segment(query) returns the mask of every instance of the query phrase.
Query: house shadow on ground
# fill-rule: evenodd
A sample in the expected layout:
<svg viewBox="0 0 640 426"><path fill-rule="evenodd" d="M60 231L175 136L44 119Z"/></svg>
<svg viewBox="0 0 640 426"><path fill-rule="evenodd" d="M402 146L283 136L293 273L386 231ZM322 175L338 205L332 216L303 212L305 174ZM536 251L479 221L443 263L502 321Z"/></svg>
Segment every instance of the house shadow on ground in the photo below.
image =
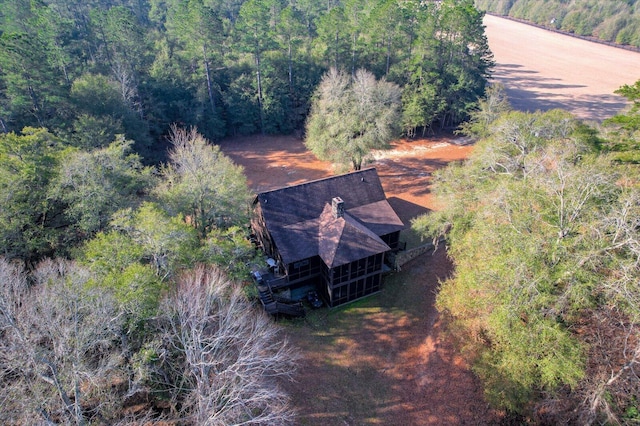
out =
<svg viewBox="0 0 640 426"><path fill-rule="evenodd" d="M390 197L386 199L395 211L399 217L408 228L410 225L411 219L415 218L424 214L431 212L431 210L423 206L414 203L404 199L396 197Z"/></svg>

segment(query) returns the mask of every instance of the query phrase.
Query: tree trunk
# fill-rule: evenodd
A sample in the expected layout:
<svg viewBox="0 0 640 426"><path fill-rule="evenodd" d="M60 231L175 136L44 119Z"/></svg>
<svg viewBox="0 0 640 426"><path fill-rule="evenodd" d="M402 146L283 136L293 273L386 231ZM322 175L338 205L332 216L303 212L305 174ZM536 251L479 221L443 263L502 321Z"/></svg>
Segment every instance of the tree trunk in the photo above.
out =
<svg viewBox="0 0 640 426"><path fill-rule="evenodd" d="M356 33L354 33L352 39L352 68L352 76L355 75L356 59L356 42L357 40Z"/></svg>
<svg viewBox="0 0 640 426"><path fill-rule="evenodd" d="M293 94L293 81L292 76L293 72L292 61L292 45L291 40L289 37L288 44L288 70L289 88L289 92L292 97Z"/></svg>
<svg viewBox="0 0 640 426"><path fill-rule="evenodd" d="M209 99L213 114L217 113L216 112L216 108L215 101L213 94L213 89L211 79L211 75L209 63L206 50L206 46L203 44L202 48L203 50L203 56L207 83L208 93Z"/></svg>
<svg viewBox="0 0 640 426"><path fill-rule="evenodd" d="M259 108L260 120L260 124L261 134L265 135L264 134L264 127L263 104L262 88L261 79L261 66L260 55L257 51L255 55L256 71L257 84L258 96Z"/></svg>
<svg viewBox="0 0 640 426"><path fill-rule="evenodd" d="M391 38L389 37L387 37L387 51L386 60L385 75L388 75L390 66L391 48Z"/></svg>

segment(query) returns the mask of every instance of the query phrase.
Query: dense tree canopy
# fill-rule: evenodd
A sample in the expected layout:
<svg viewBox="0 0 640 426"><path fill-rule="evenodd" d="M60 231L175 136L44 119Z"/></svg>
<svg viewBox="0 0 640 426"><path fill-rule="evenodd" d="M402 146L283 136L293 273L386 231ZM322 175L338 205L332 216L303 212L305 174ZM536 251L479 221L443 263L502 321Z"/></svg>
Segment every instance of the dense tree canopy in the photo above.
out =
<svg viewBox="0 0 640 426"><path fill-rule="evenodd" d="M413 226L425 235L436 236L446 233L448 250L455 263L455 275L443 283L436 303L450 320L451 329L464 340L464 349L484 384L487 397L494 404L546 424L586 424L637 419L637 396L640 391L640 380L635 372L640 366L640 299L638 203L638 170L616 164L601 151L601 142L590 130L563 111L530 114L508 111L490 117L491 103L488 99L474 116L472 130L484 136L467 162L448 167L436 175L436 191L446 208L416 221Z"/></svg>
<svg viewBox="0 0 640 426"><path fill-rule="evenodd" d="M82 146L105 147L118 133L135 142L135 149L148 163L164 159L162 138L174 123L184 127L196 126L209 140L241 133L289 133L303 130L312 94L322 74L332 67L352 73L363 68L405 89L406 114L405 129L409 132L435 125L450 126L466 118L466 109L481 96L491 59L482 28L482 16L469 0L446 0L442 2L383 0L331 2L324 6L310 2L289 2L285 0L216 1L73 1L20 2L0 0L0 132L21 131L24 126L45 127L58 136L69 136Z"/></svg>
<svg viewBox="0 0 640 426"><path fill-rule="evenodd" d="M160 169L142 166L139 155L132 153L132 142L119 135L107 145L104 134L98 139L55 136L43 128L25 128L22 133L0 134L0 235L2 239L0 267L0 377L3 423L90 423L98 420L110 423L189 418L225 423L266 421L286 424L292 415L286 395L271 383L271 377L288 376L294 366L294 354L278 335L276 326L245 297L244 288L231 279L246 280L250 268L259 257L247 238L248 189L243 171L196 131L173 128L170 162ZM223 403L221 394L235 397L234 404ZM140 403L141 399L148 404L131 412L126 408ZM171 399L171 408L157 406Z"/></svg>
<svg viewBox="0 0 640 426"><path fill-rule="evenodd" d="M2 247L3 255L9 258L19 257L28 259L39 253L51 253L56 246L59 235L57 229L60 222L62 208L52 203L47 194L56 170L59 165L63 148L60 140L44 129L25 128L21 134L10 133L0 135L0 196L2 204L0 211L0 237L3 242Z"/></svg>

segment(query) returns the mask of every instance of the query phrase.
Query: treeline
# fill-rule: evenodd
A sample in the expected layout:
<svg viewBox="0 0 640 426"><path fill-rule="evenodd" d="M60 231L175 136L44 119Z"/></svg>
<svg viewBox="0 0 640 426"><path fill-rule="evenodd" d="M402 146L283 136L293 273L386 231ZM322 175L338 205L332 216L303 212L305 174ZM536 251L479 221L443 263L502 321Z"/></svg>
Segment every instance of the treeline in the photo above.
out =
<svg viewBox="0 0 640 426"><path fill-rule="evenodd" d="M569 1L555 0L476 0L475 4L481 10L525 20L548 28L560 30L583 36L593 37L605 41L629 46L640 47L640 14L639 3L635 0L612 0L608 1L586 0Z"/></svg>
<svg viewBox="0 0 640 426"><path fill-rule="evenodd" d="M363 68L404 88L405 117L402 125L407 133L434 125L450 126L466 118L468 108L482 95L491 60L482 25L482 14L475 9L471 0L446 0L442 2L383 0L312 1L258 0L239 1L217 0L82 1L78 0L24 1L0 0L0 132L19 131L26 126L43 127L81 147L105 147L118 133L135 142L137 151L148 161L173 122L183 127L195 126L210 140L238 134L302 132L310 104L310 98L323 73L332 67L353 73Z"/></svg>
<svg viewBox="0 0 640 426"><path fill-rule="evenodd" d="M640 82L617 91L633 102L632 110L607 121L600 130L588 127L563 110L531 113L512 111L501 89L494 88L463 130L480 139L469 159L463 164L452 165L436 173L435 192L446 208L415 221L414 227L428 237L446 235L448 252L455 262L455 274L443 283L436 304L446 319L452 335L482 381L488 402L507 411L514 422L540 424L637 424L640 419L640 331L640 172L637 167L640 149Z"/></svg>

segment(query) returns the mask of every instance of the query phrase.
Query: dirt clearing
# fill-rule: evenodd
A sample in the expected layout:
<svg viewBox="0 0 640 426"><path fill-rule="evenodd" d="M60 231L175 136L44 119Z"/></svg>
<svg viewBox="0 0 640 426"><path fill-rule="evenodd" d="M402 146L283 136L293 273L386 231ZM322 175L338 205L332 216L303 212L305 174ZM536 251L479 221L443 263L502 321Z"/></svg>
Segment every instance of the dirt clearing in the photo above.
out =
<svg viewBox="0 0 640 426"><path fill-rule="evenodd" d="M385 191L393 206L399 211L401 219L407 223L410 219L435 208L430 191L431 173L452 161L465 159L471 151L472 146L464 144L463 138L454 138L448 134L443 136L417 140L400 140L392 143L391 150L374 152L374 161L363 167L376 167ZM223 152L237 163L243 165L252 192L259 192L331 176L335 174L335 170L330 163L317 160L314 155L307 151L302 141L291 136L253 136L228 140L221 144Z"/></svg>
<svg viewBox="0 0 640 426"><path fill-rule="evenodd" d="M286 384L303 425L364 425L489 424L497 421L497 414L489 410L483 399L480 384L443 336L441 322L434 304L438 283L451 273L453 267L441 249L433 255L423 255L403 267L403 271L387 277L383 291L379 294L339 309L314 311L303 320L294 321L285 327L290 340L301 349L303 358L294 382ZM473 147L462 144L462 140L447 135L430 139L411 141L403 140L393 143L391 151L375 152L375 159L369 166L376 167L387 195L403 221L408 225L411 218L435 208L430 189L431 173L449 162L466 158ZM251 188L257 192L334 175L331 164L319 161L306 150L301 140L290 137L250 137L224 141L222 151L244 167Z"/></svg>

